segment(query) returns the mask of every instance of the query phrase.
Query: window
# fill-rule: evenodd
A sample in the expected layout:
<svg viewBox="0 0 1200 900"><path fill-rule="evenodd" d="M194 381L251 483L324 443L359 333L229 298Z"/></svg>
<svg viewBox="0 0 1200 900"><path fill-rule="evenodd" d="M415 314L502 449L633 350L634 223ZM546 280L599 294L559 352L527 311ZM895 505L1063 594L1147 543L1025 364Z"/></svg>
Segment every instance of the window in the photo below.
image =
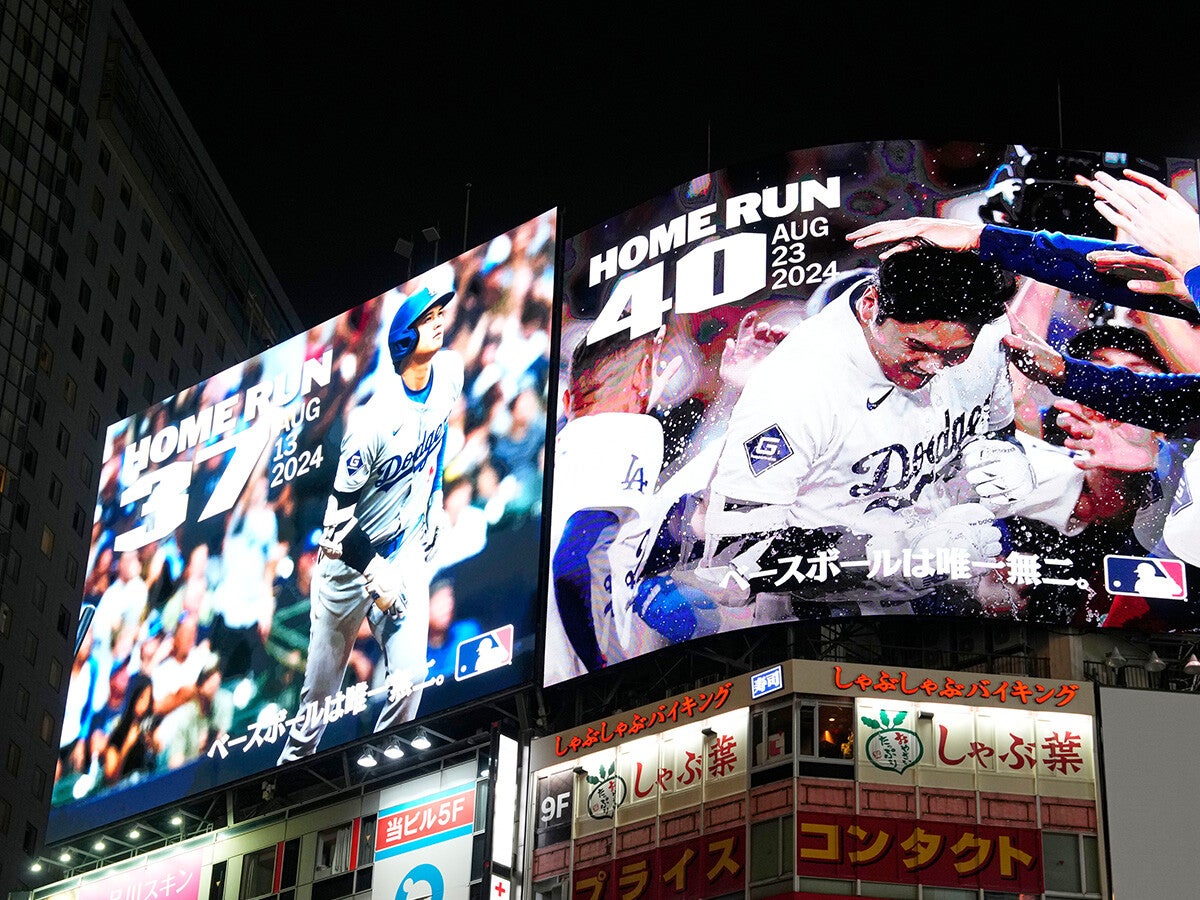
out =
<svg viewBox="0 0 1200 900"><path fill-rule="evenodd" d="M163 314L165 311L167 299L165 292L161 287L156 288L155 305L155 309L159 314Z"/></svg>
<svg viewBox="0 0 1200 900"><path fill-rule="evenodd" d="M85 240L85 256L91 265L95 266L98 253L98 243L94 235L89 233Z"/></svg>
<svg viewBox="0 0 1200 900"><path fill-rule="evenodd" d="M139 253L136 258L135 267L135 279L138 281L139 285L144 285L147 271L147 264L144 258Z"/></svg>
<svg viewBox="0 0 1200 900"><path fill-rule="evenodd" d="M94 438L98 437L100 422L99 414L94 406L90 406L87 418L87 425L90 436Z"/></svg>
<svg viewBox="0 0 1200 900"><path fill-rule="evenodd" d="M93 468L93 464L89 456L83 455L81 459L79 474L81 480L85 486L91 486L92 482Z"/></svg>
<svg viewBox="0 0 1200 900"><path fill-rule="evenodd" d="M65 198L60 200L60 211L59 220L68 231L72 231L74 225L76 212L73 204Z"/></svg>
<svg viewBox="0 0 1200 900"><path fill-rule="evenodd" d="M203 306L201 306L198 311L198 320L200 328L203 332L206 332L209 320L209 316L207 308Z"/></svg>
<svg viewBox="0 0 1200 900"><path fill-rule="evenodd" d="M105 198L98 186L94 188L91 201L91 210L97 219L102 219L104 214L105 204Z"/></svg>
<svg viewBox="0 0 1200 900"><path fill-rule="evenodd" d="M128 415L129 403L128 397L122 389L118 389L117 396L116 411L118 416L123 418Z"/></svg>
<svg viewBox="0 0 1200 900"><path fill-rule="evenodd" d="M88 524L87 513L81 505L76 504L72 521L72 530L80 537L84 537Z"/></svg>
<svg viewBox="0 0 1200 900"><path fill-rule="evenodd" d="M0 833L7 834L10 826L11 816L11 804L6 800L0 797Z"/></svg>
<svg viewBox="0 0 1200 900"><path fill-rule="evenodd" d="M350 852L353 828L351 822L336 828L328 829L318 833L317 839L316 862L314 874L314 881L348 871L351 866Z"/></svg>
<svg viewBox="0 0 1200 900"><path fill-rule="evenodd" d="M39 392L35 394L31 404L31 417L37 424L43 424L45 409L45 401ZM0 490L2 490L2 482L0 482Z"/></svg>
<svg viewBox="0 0 1200 900"><path fill-rule="evenodd" d="M782 767L778 777L790 777L792 772L791 762L793 757L793 705L789 703L754 710L752 721L752 744L753 750L752 767L756 769L774 769ZM764 783L774 779L766 778L755 783Z"/></svg>
<svg viewBox="0 0 1200 900"><path fill-rule="evenodd" d="M140 304L134 299L131 298L128 318L131 325L136 329L139 327L141 310Z"/></svg>
<svg viewBox="0 0 1200 900"><path fill-rule="evenodd" d="M56 439L56 448L65 457L69 451L70 443L70 433L64 424L60 424Z"/></svg>
<svg viewBox="0 0 1200 900"><path fill-rule="evenodd" d="M144 399L147 403L151 403L154 399L156 391L155 384L152 376L147 372L143 379L143 384L142 391Z"/></svg>
<svg viewBox="0 0 1200 900"><path fill-rule="evenodd" d="M198 373L202 372L203 362L203 351L198 343L193 350L193 359L192 357L193 368Z"/></svg>
<svg viewBox="0 0 1200 900"><path fill-rule="evenodd" d="M26 528L28 524L29 512L29 503L23 495L19 494L14 502L13 517L13 521L22 528ZM31 476L36 474L36 461L32 468L23 460L26 470L30 471Z"/></svg>
<svg viewBox="0 0 1200 900"><path fill-rule="evenodd" d="M276 853L276 845L246 854L243 860L243 876L240 897L244 900L269 894L273 891Z"/></svg>
<svg viewBox="0 0 1200 900"><path fill-rule="evenodd" d="M94 375L94 381L97 387L102 390L106 387L107 371L106 367L102 360L97 359Z"/></svg>
<svg viewBox="0 0 1200 900"><path fill-rule="evenodd" d="M12 776L16 778L19 772L22 752L20 746L14 741L10 740L6 755L6 771Z"/></svg>
<svg viewBox="0 0 1200 900"><path fill-rule="evenodd" d="M48 525L44 525L40 545L41 552L47 557L51 557L53 553L55 542L55 535L52 529Z"/></svg>
<svg viewBox="0 0 1200 900"><path fill-rule="evenodd" d="M123 253L126 247L126 242L127 234L125 229L119 221L115 223L114 229L113 240L114 244L118 250Z"/></svg>
<svg viewBox="0 0 1200 900"><path fill-rule="evenodd" d="M164 241L161 248L160 255L160 264L164 272L169 274L171 270L173 259L171 251L167 243Z"/></svg>
<svg viewBox="0 0 1200 900"><path fill-rule="evenodd" d="M799 775L853 778L854 749L853 744L853 707L845 704L809 700L801 702L797 721L798 737Z"/></svg>
<svg viewBox="0 0 1200 900"><path fill-rule="evenodd" d="M144 213L143 213L140 224L140 232L144 240L148 242L150 241L152 232L150 218Z"/></svg>
<svg viewBox="0 0 1200 900"><path fill-rule="evenodd" d="M1047 898L1057 896L1058 892L1093 897L1100 897L1100 865L1096 835L1058 833L1042 831L1043 860L1046 894Z"/></svg>
<svg viewBox="0 0 1200 900"><path fill-rule="evenodd" d="M178 386L180 374L180 370L176 360L172 358L169 368L169 382L172 388L174 388Z"/></svg>
<svg viewBox="0 0 1200 900"><path fill-rule="evenodd" d="M73 554L68 554L64 571L64 576L66 581L70 586L74 587L78 580L78 562Z"/></svg>
<svg viewBox="0 0 1200 900"><path fill-rule="evenodd" d="M54 716L47 711L43 711L39 735L42 741L47 744L51 744L56 734L56 724Z"/></svg>
<svg viewBox="0 0 1200 900"><path fill-rule="evenodd" d="M50 500L55 508L59 507L61 503L63 485L61 480L56 474L52 474L48 494Z"/></svg>
<svg viewBox="0 0 1200 900"><path fill-rule="evenodd" d="M31 788L34 798L40 800L44 798L47 781L47 773L40 767L35 767L34 775Z"/></svg>
<svg viewBox="0 0 1200 900"><path fill-rule="evenodd" d="M750 832L750 843L749 876L751 884L759 889L753 891L755 896L765 896L768 892L762 889L768 887L790 891L794 857L796 852L793 836L794 827L793 816L789 815L752 824Z"/></svg>
<svg viewBox="0 0 1200 900"><path fill-rule="evenodd" d="M185 325L181 317L177 315L174 330L174 335L177 342L181 345L183 344L186 332Z"/></svg>
<svg viewBox="0 0 1200 900"><path fill-rule="evenodd" d="M11 633L12 617L12 609L6 601L0 601L0 637L7 637Z"/></svg>
<svg viewBox="0 0 1200 900"><path fill-rule="evenodd" d="M24 685L19 685L15 700L15 711L18 717L23 721L27 719L30 696L29 692Z"/></svg>
<svg viewBox="0 0 1200 900"><path fill-rule="evenodd" d="M107 287L110 294L115 298L119 292L120 282L120 276L116 269L110 266L107 281Z"/></svg>
<svg viewBox="0 0 1200 900"><path fill-rule="evenodd" d="M56 657L51 657L50 662L48 678L49 683L53 689L57 690L61 688L63 669L62 663Z"/></svg>
<svg viewBox="0 0 1200 900"><path fill-rule="evenodd" d="M111 153L105 144L102 141L98 155L98 160L101 170L108 175L111 161Z"/></svg>
<svg viewBox="0 0 1200 900"><path fill-rule="evenodd" d="M75 404L77 395L77 384L70 375L66 375L64 382L64 398L69 407L73 408ZM98 366L103 364L98 362Z"/></svg>
<svg viewBox="0 0 1200 900"><path fill-rule="evenodd" d="M61 303L57 296L52 293L47 301L46 312L47 318L56 326L59 324L61 311Z"/></svg>
<svg viewBox="0 0 1200 900"><path fill-rule="evenodd" d="M23 839L23 847L27 855L32 855L38 850L38 829L32 823L27 821Z"/></svg>
<svg viewBox="0 0 1200 900"><path fill-rule="evenodd" d="M76 326L73 330L71 345L71 350L76 357L81 360L85 344L85 339L81 330Z"/></svg>
<svg viewBox="0 0 1200 900"><path fill-rule="evenodd" d="M38 644L38 639L36 634L33 630L29 630L26 635L23 652L24 659L31 663L36 663Z"/></svg>
<svg viewBox="0 0 1200 900"><path fill-rule="evenodd" d="M122 203L126 209L130 209L132 197L132 188L127 179L122 178L119 194Z"/></svg>
<svg viewBox="0 0 1200 900"><path fill-rule="evenodd" d="M62 277L66 276L69 263L69 257L64 248L57 246L54 252L53 261L53 266L56 272Z"/></svg>
<svg viewBox="0 0 1200 900"><path fill-rule="evenodd" d="M88 311L90 308L91 296L92 292L90 286L81 279L78 295L78 302L80 306L84 311Z"/></svg>
<svg viewBox="0 0 1200 900"><path fill-rule="evenodd" d="M44 342L40 345L37 363L40 370L47 373L51 372L53 365L54 353L50 346Z"/></svg>
<svg viewBox="0 0 1200 900"><path fill-rule="evenodd" d="M35 578L33 596L33 603L38 612L43 612L45 604L45 598L47 590L45 583L39 578Z"/></svg>
<svg viewBox="0 0 1200 900"><path fill-rule="evenodd" d="M157 331L152 331L149 340L149 346L150 354L153 358L157 358L159 354L161 345L161 338Z"/></svg>
<svg viewBox="0 0 1200 900"><path fill-rule="evenodd" d="M123 366L127 373L132 374L135 358L135 354L133 348L128 344L126 344L124 350L122 360Z"/></svg>
<svg viewBox="0 0 1200 900"><path fill-rule="evenodd" d="M114 321L108 313L103 312L100 333L105 342L111 342L114 330Z"/></svg>
<svg viewBox="0 0 1200 900"><path fill-rule="evenodd" d="M179 294L184 301L187 301L190 295L191 286L190 282L186 276L181 276L179 287Z"/></svg>

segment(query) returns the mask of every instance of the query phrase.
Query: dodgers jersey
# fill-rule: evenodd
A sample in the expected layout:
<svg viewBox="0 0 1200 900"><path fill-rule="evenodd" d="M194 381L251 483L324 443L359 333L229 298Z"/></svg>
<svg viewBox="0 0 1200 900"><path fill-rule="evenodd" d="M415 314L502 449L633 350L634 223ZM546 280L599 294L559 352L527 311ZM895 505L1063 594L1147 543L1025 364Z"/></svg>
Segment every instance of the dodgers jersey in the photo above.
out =
<svg viewBox="0 0 1200 900"><path fill-rule="evenodd" d="M360 526L375 546L418 524L427 511L428 503L437 481L439 457L445 439L448 418L464 387L464 368L462 360L455 352L442 350L433 357L428 397L423 402L411 399L399 377L385 379L369 402L351 412L341 450L333 487L339 492L352 493L362 490L355 510Z"/></svg>
<svg viewBox="0 0 1200 900"><path fill-rule="evenodd" d="M738 500L786 507L786 525L808 528L841 527L862 534L896 534L965 499L962 479L952 483L960 450L970 438L1008 425L1014 418L1011 384L1000 339L1005 330L998 321L984 325L966 361L941 371L919 390L904 390L887 379L869 349L850 300L853 287L813 317L799 324L753 372L734 409L713 483L713 492Z"/></svg>
<svg viewBox="0 0 1200 900"><path fill-rule="evenodd" d="M661 516L655 514L658 504L655 492L663 461L664 439L661 424L651 415L624 413L603 413L571 419L557 434L555 453L555 488L552 514L551 545L558 554L569 521L580 510L603 510L613 512L612 521L585 550L591 585L592 618L598 644L608 663L646 652L655 635L650 628L637 628L632 607L641 568L652 549ZM547 654L547 683L579 673L568 660L554 660ZM550 604L550 636L559 638L567 647L556 602Z"/></svg>

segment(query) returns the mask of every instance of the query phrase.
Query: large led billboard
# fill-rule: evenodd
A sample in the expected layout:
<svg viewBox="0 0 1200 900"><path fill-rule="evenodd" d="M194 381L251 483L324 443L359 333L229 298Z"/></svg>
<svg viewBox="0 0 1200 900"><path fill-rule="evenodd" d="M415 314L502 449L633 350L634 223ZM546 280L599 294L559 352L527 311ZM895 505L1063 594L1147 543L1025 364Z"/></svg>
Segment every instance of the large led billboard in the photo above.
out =
<svg viewBox="0 0 1200 900"><path fill-rule="evenodd" d="M1194 161L967 143L891 141L812 148L700 177L572 238L565 247L558 420L552 499L545 684L553 684L668 645L757 624L878 615L952 616L1162 630L1195 628L1200 526L1187 484L1191 441L1178 435L1197 419L1197 378L1145 375L1200 371L1195 292L1200 261Z"/></svg>
<svg viewBox="0 0 1200 900"><path fill-rule="evenodd" d="M546 399L557 218L551 211L107 429L86 581L82 632L70 679L50 828L54 840L529 681L534 660Z"/></svg>

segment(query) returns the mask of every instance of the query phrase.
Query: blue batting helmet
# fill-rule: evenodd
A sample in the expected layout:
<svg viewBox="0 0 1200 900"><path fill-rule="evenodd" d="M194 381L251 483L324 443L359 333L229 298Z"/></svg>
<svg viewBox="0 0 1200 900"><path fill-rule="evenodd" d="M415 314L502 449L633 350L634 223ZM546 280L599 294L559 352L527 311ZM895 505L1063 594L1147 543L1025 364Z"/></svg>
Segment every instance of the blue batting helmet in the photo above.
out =
<svg viewBox="0 0 1200 900"><path fill-rule="evenodd" d="M415 324L426 311L436 306L445 306L454 296L453 290L436 295L427 288L423 288L404 300L393 318L388 335L388 344L394 367L398 372L417 347L419 336Z"/></svg>

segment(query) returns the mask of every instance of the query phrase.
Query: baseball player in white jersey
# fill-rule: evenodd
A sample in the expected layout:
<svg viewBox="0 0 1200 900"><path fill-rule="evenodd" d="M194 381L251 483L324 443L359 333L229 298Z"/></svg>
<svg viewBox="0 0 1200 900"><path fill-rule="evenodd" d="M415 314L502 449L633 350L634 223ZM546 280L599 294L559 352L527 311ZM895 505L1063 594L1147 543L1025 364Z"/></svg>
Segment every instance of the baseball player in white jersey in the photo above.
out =
<svg viewBox="0 0 1200 900"><path fill-rule="evenodd" d="M885 548L898 558L904 550L962 548L975 560L993 559L1001 553L1000 533L993 523L1034 491L1035 477L1019 446L1005 439L1014 417L1000 323L1013 286L998 268L971 256L930 247L895 254L883 262L877 275L860 281L794 330L751 376L734 411L713 482L706 517L705 577L728 584L731 571L743 585L754 573L778 567L779 559L835 551L844 560ZM868 583L863 572L844 569L834 580L805 586L813 599L855 601L858 612L907 612L925 585ZM760 619L791 616L791 599L786 592L775 599L783 606L755 616ZM756 585L760 607L771 588ZM795 594L793 584L773 588Z"/></svg>
<svg viewBox="0 0 1200 900"><path fill-rule="evenodd" d="M693 494L700 494L710 480L719 445L701 453L659 486L664 460L664 431L658 419L648 413L680 364L680 357L661 367L657 362L664 334L632 341L620 335L589 344L585 339L575 348L562 404L568 421L557 436L551 535L554 602L549 605L545 683L551 684L673 643L713 633L721 627L720 612L700 589L679 583L665 572L677 561ZM783 337L752 312L741 321L736 338L726 342L720 369L721 382L733 391L740 390L748 373Z"/></svg>
<svg viewBox="0 0 1200 900"><path fill-rule="evenodd" d="M390 690L375 725L375 732L416 717L426 673L430 569L428 562L446 515L442 507L441 481L448 415L462 392L465 368L459 355L443 349L443 310L454 294L421 290L406 298L393 318L388 337L390 355L399 380L382 383L370 401L350 414L321 537L322 558L312 582L310 643L301 699L308 709L339 692L358 628L366 614L380 647L389 685L412 682L412 692ZM280 763L314 754L325 727L325 717L317 714L292 727Z"/></svg>

